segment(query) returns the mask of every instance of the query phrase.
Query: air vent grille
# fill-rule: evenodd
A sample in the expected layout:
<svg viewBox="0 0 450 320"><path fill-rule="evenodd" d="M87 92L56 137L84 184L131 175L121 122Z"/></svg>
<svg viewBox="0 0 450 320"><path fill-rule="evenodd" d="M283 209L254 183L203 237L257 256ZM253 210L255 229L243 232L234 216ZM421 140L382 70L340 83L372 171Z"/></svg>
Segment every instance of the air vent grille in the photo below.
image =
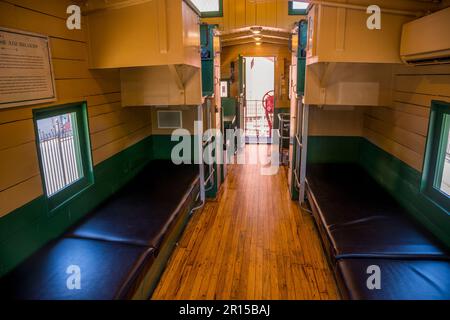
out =
<svg viewBox="0 0 450 320"><path fill-rule="evenodd" d="M175 129L182 128L182 111L166 110L160 110L158 111L157 112L158 124L158 128L161 129Z"/></svg>

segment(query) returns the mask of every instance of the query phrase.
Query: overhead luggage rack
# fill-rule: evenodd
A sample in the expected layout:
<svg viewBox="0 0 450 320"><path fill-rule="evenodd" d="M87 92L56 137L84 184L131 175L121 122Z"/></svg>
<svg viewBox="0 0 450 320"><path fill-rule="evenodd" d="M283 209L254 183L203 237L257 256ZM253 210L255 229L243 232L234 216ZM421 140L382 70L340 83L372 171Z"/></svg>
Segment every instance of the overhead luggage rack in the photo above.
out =
<svg viewBox="0 0 450 320"><path fill-rule="evenodd" d="M87 4L87 20L89 39L89 66L93 69L121 68L122 106L127 107L169 105L185 105L196 106L202 103L199 13L195 7L189 1L181 0L162 0L131 2L125 2L99 3L95 0L89 0Z"/></svg>

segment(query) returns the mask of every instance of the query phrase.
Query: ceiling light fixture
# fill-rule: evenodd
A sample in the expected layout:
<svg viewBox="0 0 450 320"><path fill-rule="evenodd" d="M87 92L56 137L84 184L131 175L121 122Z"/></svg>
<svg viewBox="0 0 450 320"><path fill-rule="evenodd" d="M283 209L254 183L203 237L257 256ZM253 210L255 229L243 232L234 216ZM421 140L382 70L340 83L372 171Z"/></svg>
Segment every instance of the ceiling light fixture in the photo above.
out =
<svg viewBox="0 0 450 320"><path fill-rule="evenodd" d="M263 43L259 41L258 41L254 43L258 46L259 46Z"/></svg>
<svg viewBox="0 0 450 320"><path fill-rule="evenodd" d="M255 41L259 41L258 42L262 40L262 37L260 36L255 36L253 37Z"/></svg>
<svg viewBox="0 0 450 320"><path fill-rule="evenodd" d="M263 31L263 28L261 27L251 27L250 30L252 33L256 35L259 34Z"/></svg>

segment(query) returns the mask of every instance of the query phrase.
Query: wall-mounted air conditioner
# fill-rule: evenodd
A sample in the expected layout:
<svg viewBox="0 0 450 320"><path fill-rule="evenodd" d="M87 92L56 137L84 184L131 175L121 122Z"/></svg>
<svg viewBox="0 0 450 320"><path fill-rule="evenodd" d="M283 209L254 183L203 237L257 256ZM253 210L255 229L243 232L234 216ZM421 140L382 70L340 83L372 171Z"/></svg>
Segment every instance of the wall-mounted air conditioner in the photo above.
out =
<svg viewBox="0 0 450 320"><path fill-rule="evenodd" d="M450 63L450 8L447 8L405 24L403 28L401 44L401 58L405 63L413 65L424 65Z"/></svg>

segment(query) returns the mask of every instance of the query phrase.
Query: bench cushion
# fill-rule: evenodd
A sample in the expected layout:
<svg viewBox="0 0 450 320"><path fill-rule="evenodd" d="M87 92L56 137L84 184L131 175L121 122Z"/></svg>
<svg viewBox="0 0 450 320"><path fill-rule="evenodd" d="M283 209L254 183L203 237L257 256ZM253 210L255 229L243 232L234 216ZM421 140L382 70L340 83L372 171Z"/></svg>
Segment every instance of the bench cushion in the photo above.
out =
<svg viewBox="0 0 450 320"><path fill-rule="evenodd" d="M35 300L100 300L123 299L129 298L134 291L140 279L151 265L154 259L154 249L123 244L81 239L62 239L48 245L34 254L10 273L0 280L0 297L8 299ZM67 268L72 265L79 266L81 274L81 290L68 290L67 285L67 280L71 274L66 274Z"/></svg>
<svg viewBox="0 0 450 320"><path fill-rule="evenodd" d="M400 260L378 259L343 259L338 261L337 267L338 281L342 292L345 297L350 299L367 300L450 300L450 262L446 261L420 260ZM381 290L369 290L367 287L367 280L370 274L367 274L367 268L372 265L380 266L380 270Z"/></svg>
<svg viewBox="0 0 450 320"><path fill-rule="evenodd" d="M198 179L198 171L196 167L187 165L177 166L168 161L153 161L134 179L124 188L96 210L68 233L67 237L73 237L112 241L159 248L165 235L177 217Z"/></svg>
<svg viewBox="0 0 450 320"><path fill-rule="evenodd" d="M351 164L320 164L308 166L308 185L318 207L319 222L324 226L325 232L332 247L330 251L336 260L343 257L388 257L429 258L449 259L447 252L442 247L425 229L415 223L387 192L380 187L360 166Z"/></svg>
<svg viewBox="0 0 450 320"><path fill-rule="evenodd" d="M401 217L372 217L337 226L329 229L330 238L333 246L336 259L347 257L401 257L437 259L450 259L450 258L439 243L424 230L411 221Z"/></svg>
<svg viewBox="0 0 450 320"><path fill-rule="evenodd" d="M397 215L401 209L392 197L384 190L359 166L355 164L331 164L312 164L307 167L307 176L308 186L313 193L318 203L320 203L321 217L325 226L331 227L335 225L348 223L352 221L373 217L387 217Z"/></svg>

